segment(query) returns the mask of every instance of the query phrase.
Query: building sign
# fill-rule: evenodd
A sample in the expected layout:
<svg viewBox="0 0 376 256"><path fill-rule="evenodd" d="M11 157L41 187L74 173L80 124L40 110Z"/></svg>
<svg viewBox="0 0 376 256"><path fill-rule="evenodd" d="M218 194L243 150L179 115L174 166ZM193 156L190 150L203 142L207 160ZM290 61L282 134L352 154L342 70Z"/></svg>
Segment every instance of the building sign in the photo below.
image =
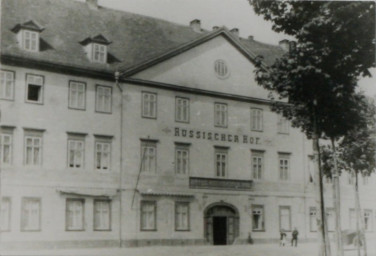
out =
<svg viewBox="0 0 376 256"><path fill-rule="evenodd" d="M217 189L236 190L250 190L252 187L252 181L250 180L240 180L222 179L210 178L194 177L190 177L189 182L189 187L192 188L205 189L203 188L212 189Z"/></svg>
<svg viewBox="0 0 376 256"><path fill-rule="evenodd" d="M199 130L191 129L187 129L183 128L175 127L174 132L174 137L193 138L198 139L215 141L230 142L237 143L252 144L256 144L260 145L261 141L260 137L251 136L247 135L242 135L227 133L223 133L208 131Z"/></svg>

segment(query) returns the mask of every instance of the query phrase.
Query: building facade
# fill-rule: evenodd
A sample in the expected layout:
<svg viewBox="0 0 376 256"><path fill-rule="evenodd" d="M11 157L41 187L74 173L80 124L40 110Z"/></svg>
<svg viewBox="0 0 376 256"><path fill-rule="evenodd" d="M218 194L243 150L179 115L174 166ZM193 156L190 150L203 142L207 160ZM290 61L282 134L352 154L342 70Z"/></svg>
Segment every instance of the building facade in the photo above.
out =
<svg viewBox="0 0 376 256"><path fill-rule="evenodd" d="M73 1L34 0L30 1L6 0L2 2L2 24L0 104L1 208L1 243L4 248L44 248L75 247L219 244L274 242L283 228L289 235L295 226L303 240L316 239L315 204L312 179L311 144L299 130L291 127L288 121L271 111L267 92L257 85L254 78L255 60L261 55L264 66L271 65L277 57L285 53L288 41L275 46L239 37L238 29L215 28L211 31L201 29L199 20L193 20L188 27L152 18L105 8L97 5L96 1L77 2ZM375 177L365 177L361 186L363 213L368 236L374 237L376 201L368 196L375 192ZM342 221L344 229L355 229L353 177L341 175ZM328 231L334 231L334 217L331 180L325 180Z"/></svg>

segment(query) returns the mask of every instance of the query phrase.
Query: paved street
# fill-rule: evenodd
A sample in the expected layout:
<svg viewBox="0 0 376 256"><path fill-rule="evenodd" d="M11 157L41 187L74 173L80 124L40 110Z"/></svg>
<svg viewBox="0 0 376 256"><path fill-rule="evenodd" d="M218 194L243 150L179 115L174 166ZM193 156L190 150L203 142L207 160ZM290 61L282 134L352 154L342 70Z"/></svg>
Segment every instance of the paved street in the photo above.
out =
<svg viewBox="0 0 376 256"><path fill-rule="evenodd" d="M256 245L244 245L222 246L202 246L166 247L162 246L138 248L129 248L93 249L58 250L50 251L15 251L1 252L1 256L19 256L23 255L42 256L100 256L168 256L166 255L182 256L263 256L317 256L317 245L312 243L305 243L296 248L288 247L280 247L277 245L264 244ZM376 256L375 245L370 244L368 252L368 256ZM355 250L345 250L345 256L355 256L357 255ZM331 255L335 255L334 250Z"/></svg>

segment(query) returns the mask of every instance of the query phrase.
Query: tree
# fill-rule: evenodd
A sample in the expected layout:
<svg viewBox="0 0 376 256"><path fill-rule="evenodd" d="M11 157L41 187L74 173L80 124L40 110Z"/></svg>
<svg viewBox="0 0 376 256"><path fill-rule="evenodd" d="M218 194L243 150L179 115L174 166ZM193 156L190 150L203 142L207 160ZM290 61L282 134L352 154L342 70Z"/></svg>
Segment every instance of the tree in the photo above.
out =
<svg viewBox="0 0 376 256"><path fill-rule="evenodd" d="M293 126L298 127L309 137L313 139L314 153L314 158L317 162L315 170L315 180L317 196L317 218L321 255L329 255L330 251L324 224L324 205L322 191L322 172L320 168L319 138L329 138L333 141L345 135L348 131L353 129L356 123L361 121L358 111L361 97L354 93L359 75L370 75L368 69L374 65L374 39L375 31L374 26L375 6L373 2L347 2L297 1L273 1L249 0L256 13L273 23L273 29L277 32L283 32L296 38L296 45L290 42L290 52L277 59L273 65L265 69L261 64L262 56L260 56L256 71L256 81L265 88L278 94L278 98L271 93L271 98L274 102L272 109L291 120Z"/></svg>

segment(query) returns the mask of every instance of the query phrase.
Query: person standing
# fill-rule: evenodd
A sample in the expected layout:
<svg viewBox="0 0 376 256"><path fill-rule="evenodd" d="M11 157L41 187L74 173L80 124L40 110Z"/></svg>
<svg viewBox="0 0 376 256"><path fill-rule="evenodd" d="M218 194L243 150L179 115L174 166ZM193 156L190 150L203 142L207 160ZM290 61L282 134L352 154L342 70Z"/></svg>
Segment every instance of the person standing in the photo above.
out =
<svg viewBox="0 0 376 256"><path fill-rule="evenodd" d="M293 247L294 241L295 243L295 247L297 247L298 241L298 235L299 233L296 227L295 227L292 233L291 247L292 245Z"/></svg>
<svg viewBox="0 0 376 256"><path fill-rule="evenodd" d="M280 246L285 246L287 234L285 233L283 229L280 231Z"/></svg>

